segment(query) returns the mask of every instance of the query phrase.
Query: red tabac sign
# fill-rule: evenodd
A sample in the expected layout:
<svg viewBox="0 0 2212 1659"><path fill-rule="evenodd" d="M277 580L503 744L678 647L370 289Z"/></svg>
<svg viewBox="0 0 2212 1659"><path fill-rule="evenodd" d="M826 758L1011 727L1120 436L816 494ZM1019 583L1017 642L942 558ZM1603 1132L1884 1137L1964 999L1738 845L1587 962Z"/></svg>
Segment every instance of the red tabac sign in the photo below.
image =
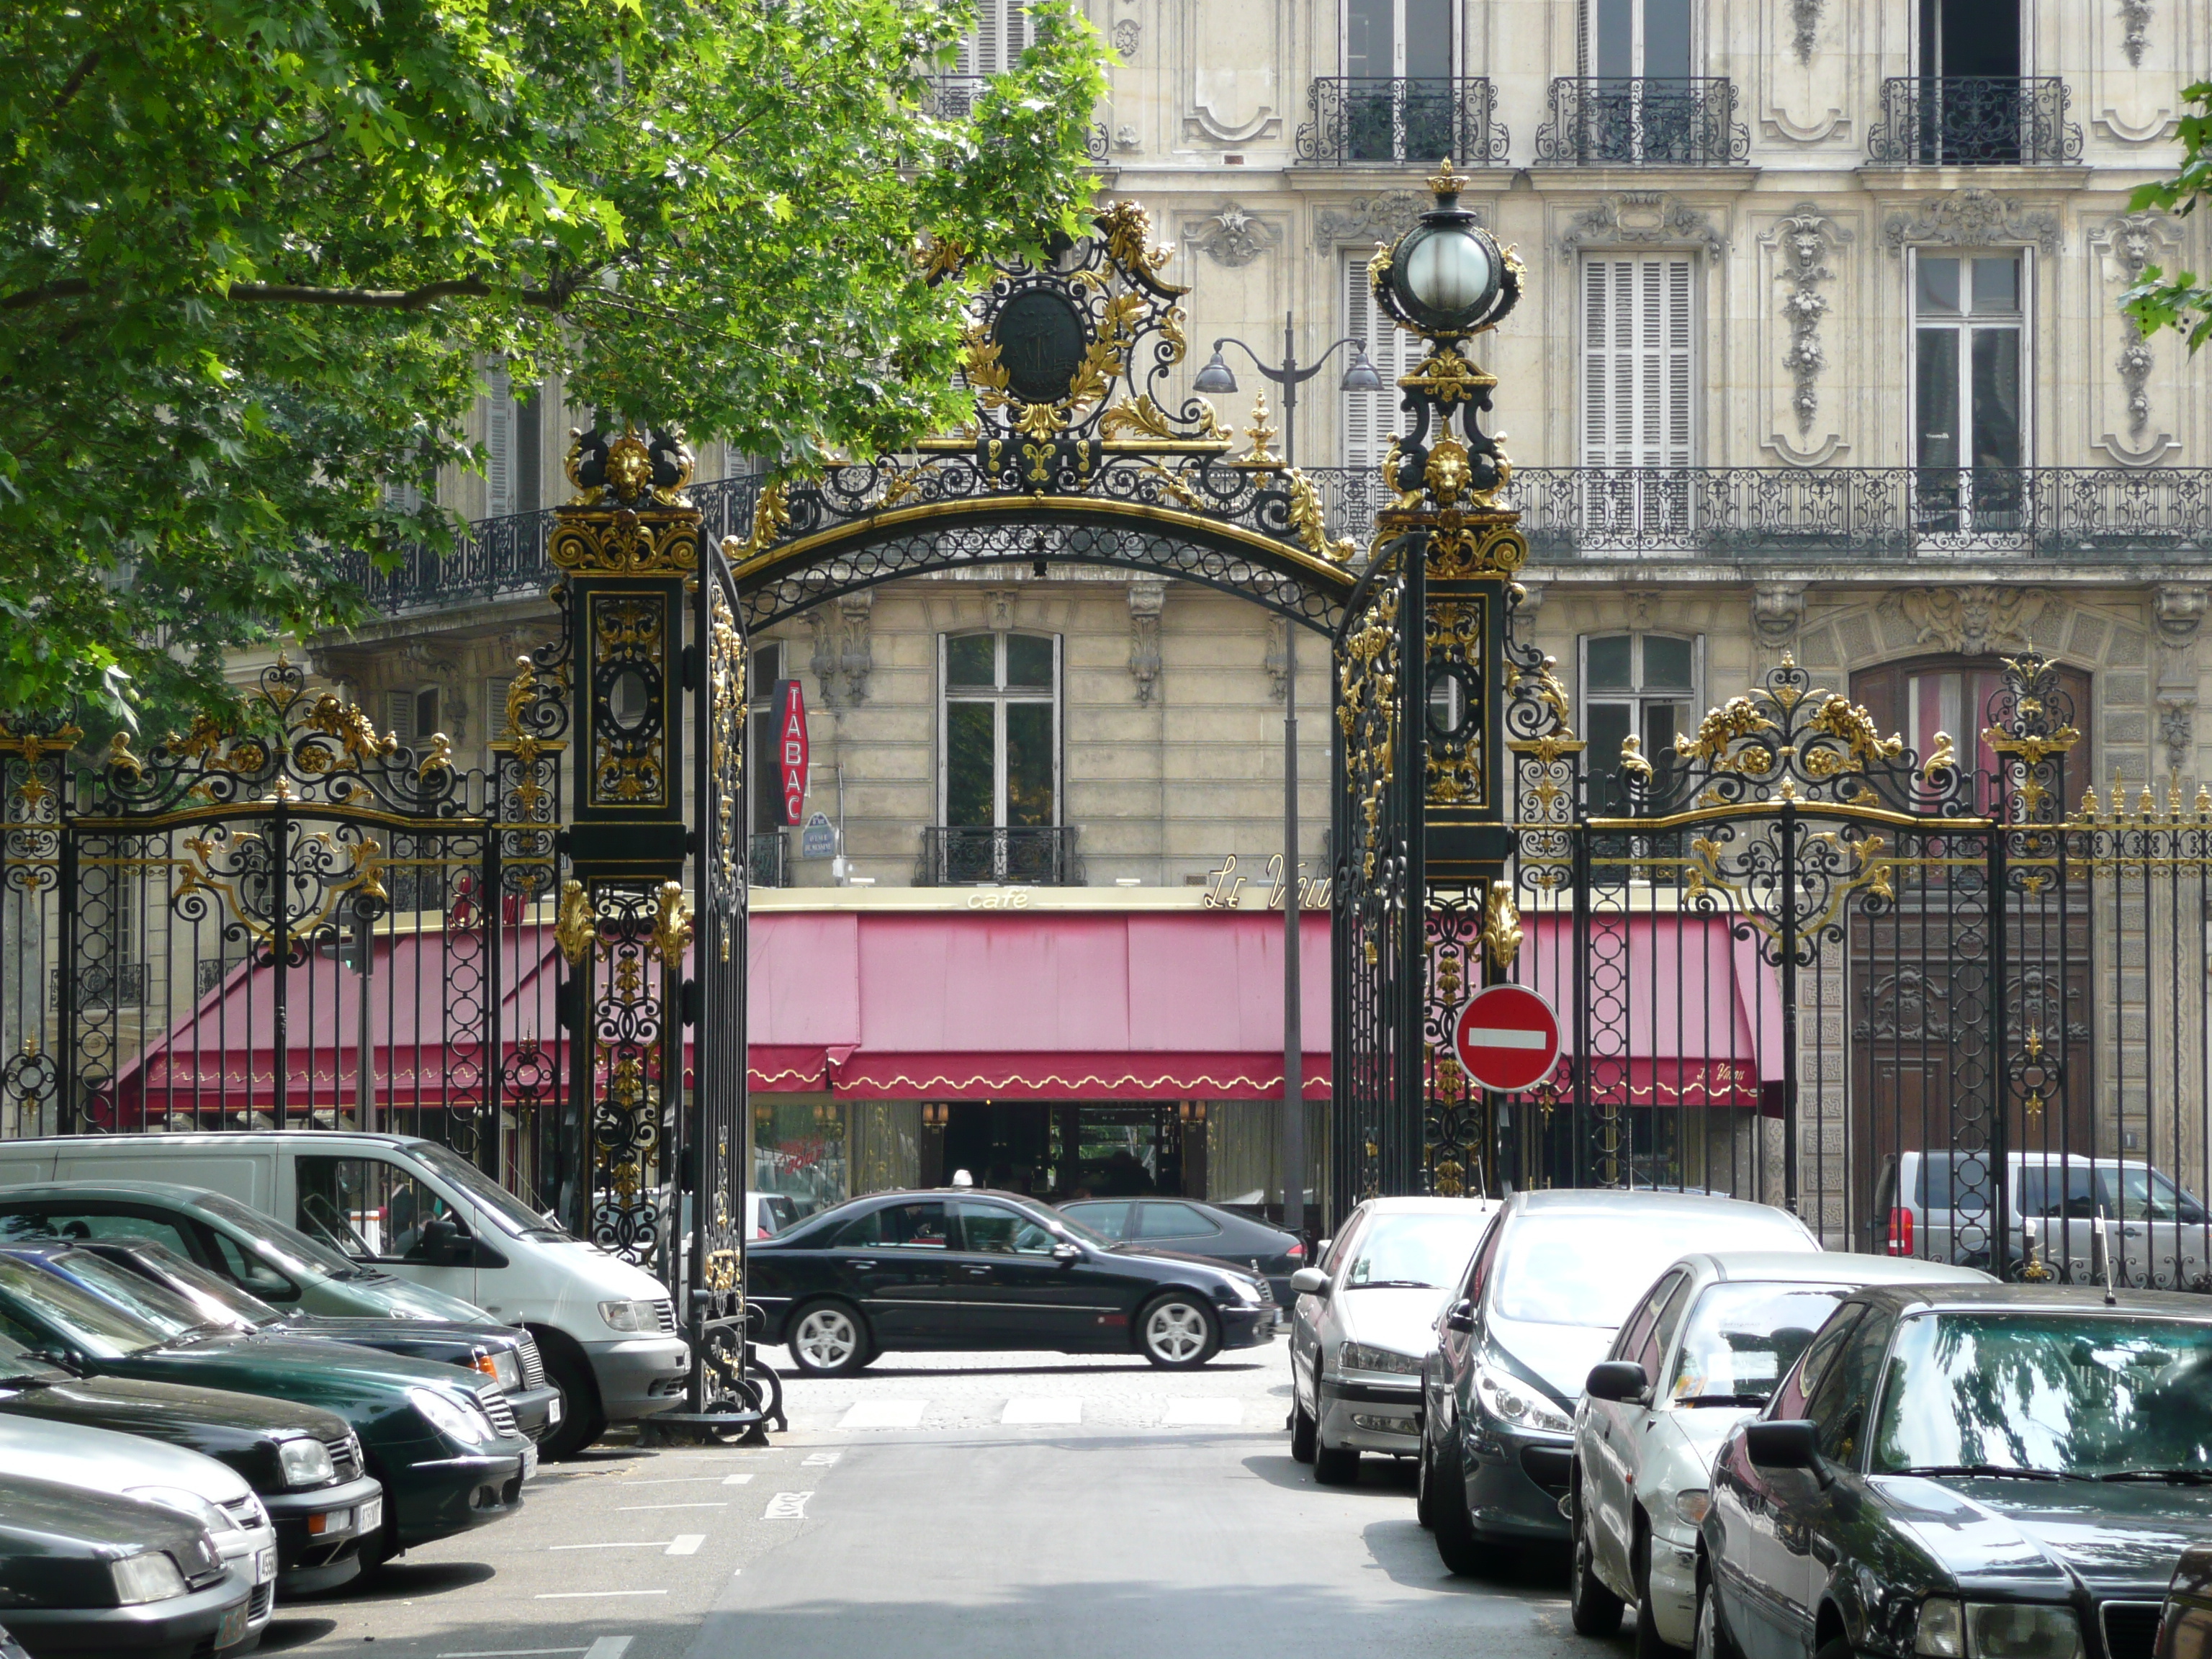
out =
<svg viewBox="0 0 2212 1659"><path fill-rule="evenodd" d="M783 802L783 822L789 826L804 823L804 805L808 787L809 741L801 683L794 678L780 683L776 702L778 762Z"/></svg>
<svg viewBox="0 0 2212 1659"><path fill-rule="evenodd" d="M1549 1075L1559 1058L1560 1042L1557 1018L1549 1003L1540 994L1516 984L1500 984L1486 988L1472 998L1459 1017L1455 1048L1470 1077L1483 1087L1510 1093L1533 1087Z"/></svg>

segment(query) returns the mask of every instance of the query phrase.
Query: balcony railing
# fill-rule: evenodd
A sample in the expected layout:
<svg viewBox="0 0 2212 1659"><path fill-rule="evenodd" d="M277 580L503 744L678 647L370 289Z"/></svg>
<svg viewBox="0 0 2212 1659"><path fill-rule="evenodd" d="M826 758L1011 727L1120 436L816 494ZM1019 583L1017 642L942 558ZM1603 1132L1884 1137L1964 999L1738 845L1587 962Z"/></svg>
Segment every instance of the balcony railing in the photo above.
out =
<svg viewBox="0 0 2212 1659"><path fill-rule="evenodd" d="M2071 93L2060 77L1962 76L1959 77L1893 77L1883 82L1882 119L1869 131L1869 158L1876 166L2001 165L2036 166L2079 163L2084 141L2080 125L2066 119Z"/></svg>
<svg viewBox="0 0 2212 1659"><path fill-rule="evenodd" d="M749 880L751 886L762 888L781 888L789 884L789 862L787 856L787 837L778 830L753 834L750 838L749 860Z"/></svg>
<svg viewBox="0 0 2212 1659"><path fill-rule="evenodd" d="M1548 119L1537 130L1534 154L1539 164L1588 166L1714 167L1743 163L1750 153L1748 129L1735 118L1739 97L1731 80L1725 77L1657 78L1652 77L1556 78L1550 85Z"/></svg>
<svg viewBox="0 0 2212 1659"><path fill-rule="evenodd" d="M1528 468L1516 469L1500 503L1519 510L1534 558L1558 562L1642 557L1778 562L1865 562L2002 556L2053 562L2120 564L2212 557L2212 469L1894 469L1756 467L1668 469ZM1368 468L1316 471L1332 536L1351 536L1365 552L1382 496Z"/></svg>
<svg viewBox="0 0 2212 1659"><path fill-rule="evenodd" d="M1447 157L1464 166L1504 164L1510 155L1510 134L1495 118L1492 82L1486 77L1424 78L1328 77L1314 80L1308 91L1311 120L1297 131L1296 147L1300 162L1321 167L1407 161L1429 166Z"/></svg>
<svg viewBox="0 0 2212 1659"><path fill-rule="evenodd" d="M929 77L922 102L925 112L941 120L964 120L972 114L975 105L992 77L972 75L948 75ZM1092 124L1086 133L1086 152L1091 161L1102 164L1110 161L1111 147L1109 132L1103 121Z"/></svg>
<svg viewBox="0 0 2212 1659"><path fill-rule="evenodd" d="M925 826L922 830L923 846L915 879L920 886L998 884L1073 886L1084 884L1082 863L1074 848L1079 830L1073 826L1004 827Z"/></svg>

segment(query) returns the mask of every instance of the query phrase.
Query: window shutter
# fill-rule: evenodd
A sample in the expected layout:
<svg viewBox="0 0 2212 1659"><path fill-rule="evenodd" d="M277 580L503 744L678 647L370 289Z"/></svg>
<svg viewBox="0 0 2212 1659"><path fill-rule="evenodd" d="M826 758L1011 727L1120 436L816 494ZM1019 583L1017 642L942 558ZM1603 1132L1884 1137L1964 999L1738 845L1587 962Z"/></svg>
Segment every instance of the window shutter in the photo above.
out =
<svg viewBox="0 0 2212 1659"><path fill-rule="evenodd" d="M1408 370L1410 340L1374 302L1370 284L1370 260L1354 258L1346 263L1346 333L1364 344L1385 389L1376 392L1343 392L1344 424L1343 465L1352 468L1379 467L1397 430L1402 394L1395 383Z"/></svg>
<svg viewBox="0 0 2212 1659"><path fill-rule="evenodd" d="M504 368L495 368L488 375L485 440L486 460L486 516L502 517L516 511L514 501L515 410L509 378Z"/></svg>
<svg viewBox="0 0 2212 1659"><path fill-rule="evenodd" d="M487 697L485 706L485 727L492 741L508 736L506 707L507 696L514 681L514 675L492 676L487 683Z"/></svg>
<svg viewBox="0 0 2212 1659"><path fill-rule="evenodd" d="M980 0L977 9L977 24L972 55L973 66L966 72L986 76L999 73L1001 68L1001 43L1004 0Z"/></svg>
<svg viewBox="0 0 2212 1659"><path fill-rule="evenodd" d="M1018 67L1021 54L1030 42L1030 23L1024 0L987 0L987 3L1003 3L1005 9L1001 69L1009 71Z"/></svg>
<svg viewBox="0 0 2212 1659"><path fill-rule="evenodd" d="M415 740L415 694L410 691L390 691L385 694L385 711L384 731L396 738L400 744L411 746Z"/></svg>
<svg viewBox="0 0 2212 1659"><path fill-rule="evenodd" d="M1589 260L1583 277L1583 465L1591 467L1679 468L1694 460L1693 270L1687 256L1663 256Z"/></svg>

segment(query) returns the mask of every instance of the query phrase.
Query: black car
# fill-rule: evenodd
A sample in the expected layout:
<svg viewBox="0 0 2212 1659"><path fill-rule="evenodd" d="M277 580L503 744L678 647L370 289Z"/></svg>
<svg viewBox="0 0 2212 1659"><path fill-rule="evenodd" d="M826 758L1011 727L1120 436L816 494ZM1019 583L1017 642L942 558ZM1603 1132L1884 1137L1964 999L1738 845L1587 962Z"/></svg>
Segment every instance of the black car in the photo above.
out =
<svg viewBox="0 0 2212 1659"><path fill-rule="evenodd" d="M1271 1342L1275 1313L1261 1279L1197 1258L1129 1251L1052 1209L1015 1194L960 1188L872 1194L822 1212L748 1249L749 1297L765 1314L764 1340L786 1342L799 1370L818 1376L856 1372L882 1352L904 1350L1036 1350L1075 1352L1140 1352L1155 1364L1176 1369L1200 1366L1218 1351Z"/></svg>
<svg viewBox="0 0 2212 1659"><path fill-rule="evenodd" d="M1735 1430L1720 1448L1699 1540L1698 1651L1760 1659L1837 1655L2008 1656L2008 1659L2151 1659L2163 1601L2185 1544L2212 1531L2212 1309L2201 1296L2147 1291L2107 1296L2091 1288L1964 1285L1869 1287L1841 1301L1759 1416Z"/></svg>
<svg viewBox="0 0 2212 1659"><path fill-rule="evenodd" d="M374 1533L381 1524L382 1487L363 1472L359 1443L343 1419L318 1407L223 1389L112 1377L82 1378L38 1358L4 1334L0 1334L0 1413L122 1432L199 1452L228 1465L252 1486L270 1516L278 1540L279 1591L289 1596L330 1590L358 1577L363 1532Z"/></svg>
<svg viewBox="0 0 2212 1659"><path fill-rule="evenodd" d="M1290 1275L1305 1265L1304 1243L1297 1235L1229 1209L1182 1198L1144 1197L1073 1200L1054 1207L1104 1237L1143 1249L1163 1250L1224 1262L1263 1278L1278 1308L1291 1304Z"/></svg>
<svg viewBox="0 0 2212 1659"><path fill-rule="evenodd" d="M538 1442L558 1420L560 1391L548 1384L535 1340L520 1328L362 1316L347 1317L283 1311L149 1238L107 1238L77 1242L76 1248L101 1256L167 1289L198 1310L208 1321L267 1337L296 1337L337 1341L414 1358L455 1364L491 1378L501 1387L520 1429Z"/></svg>
<svg viewBox="0 0 2212 1659"><path fill-rule="evenodd" d="M206 1529L190 1518L162 1505L14 1475L0 1475L0 1601L9 1631L35 1659L64 1655L132 1656L132 1659L190 1659L235 1648L245 1639L251 1586L223 1565Z"/></svg>

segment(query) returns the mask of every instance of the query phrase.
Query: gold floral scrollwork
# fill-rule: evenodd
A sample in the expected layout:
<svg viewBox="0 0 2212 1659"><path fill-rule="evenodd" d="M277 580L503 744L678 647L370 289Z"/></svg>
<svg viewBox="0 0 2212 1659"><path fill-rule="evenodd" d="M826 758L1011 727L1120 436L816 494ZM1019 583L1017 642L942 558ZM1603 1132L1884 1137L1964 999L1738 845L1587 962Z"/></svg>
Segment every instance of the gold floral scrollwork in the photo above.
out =
<svg viewBox="0 0 2212 1659"><path fill-rule="evenodd" d="M1504 883L1493 883L1489 889L1482 938L1495 973L1501 978L1510 971L1523 940L1522 920Z"/></svg>
<svg viewBox="0 0 2212 1659"><path fill-rule="evenodd" d="M660 883L657 894L657 906L652 937L654 945L669 972L680 973L684 955L690 947L694 933L694 909L680 882L670 880Z"/></svg>
<svg viewBox="0 0 2212 1659"><path fill-rule="evenodd" d="M143 762L131 750L128 732L119 729L112 736L105 762L111 771L131 777L134 780L143 777L144 769Z"/></svg>
<svg viewBox="0 0 2212 1659"><path fill-rule="evenodd" d="M1294 470L1289 475L1290 499L1289 516L1290 525L1310 553L1337 564L1347 563L1357 551L1356 543L1349 537L1332 540L1328 534L1319 491L1309 476Z"/></svg>
<svg viewBox="0 0 2212 1659"><path fill-rule="evenodd" d="M453 770L453 754L451 740L444 732L434 732L428 740L428 750L416 769L417 780L427 781L433 773Z"/></svg>
<svg viewBox="0 0 2212 1659"><path fill-rule="evenodd" d="M321 693L310 707L306 723L308 731L337 738L346 763L364 769L394 754L398 747L396 735L378 732L360 706L343 703L333 693ZM319 768L307 757L316 750L302 751L300 759L304 769L327 769L327 758Z"/></svg>
<svg viewBox="0 0 2212 1659"><path fill-rule="evenodd" d="M1948 732L1938 731L1935 735L1934 749L1922 767L1920 775L1924 781L1930 781L1939 774L1956 769L1957 761L1954 740Z"/></svg>
<svg viewBox="0 0 2212 1659"><path fill-rule="evenodd" d="M1495 387L1497 380L1460 355L1450 345L1444 345L1398 383L1401 387L1421 390L1439 402L1464 402L1472 398L1476 391Z"/></svg>
<svg viewBox="0 0 2212 1659"><path fill-rule="evenodd" d="M1818 778L1863 771L1871 765L1899 757L1904 747L1901 737L1881 738L1869 711L1839 695L1829 695L1809 722L1809 730L1839 740L1844 745L1842 751L1822 744L1808 748L1802 763L1807 775Z"/></svg>
<svg viewBox="0 0 2212 1659"><path fill-rule="evenodd" d="M757 500L749 539L740 544L734 537L726 538L723 546L724 556L733 565L741 563L770 548L787 526L790 520L787 481L776 478L763 487Z"/></svg>
<svg viewBox="0 0 2212 1659"><path fill-rule="evenodd" d="M1164 283L1159 275L1174 256L1172 246L1150 246L1151 224L1148 212L1136 202L1125 199L1115 203L1093 222L1105 235L1108 256L1126 272L1173 297L1188 292L1188 289Z"/></svg>
<svg viewBox="0 0 2212 1659"><path fill-rule="evenodd" d="M534 666L530 655L517 656L515 663L516 671L508 685L504 708L504 735L511 739L524 737L523 718L525 711L535 697L537 684Z"/></svg>
<svg viewBox="0 0 2212 1659"><path fill-rule="evenodd" d="M1166 415L1148 395L1140 395L1111 405L1102 413L1099 430L1103 437L1110 438L1133 432L1164 440L1179 437Z"/></svg>
<svg viewBox="0 0 2212 1659"><path fill-rule="evenodd" d="M598 923L595 908L582 882L571 878L564 882L556 925L556 939L563 957L572 969L580 965L596 939Z"/></svg>
<svg viewBox="0 0 2212 1659"><path fill-rule="evenodd" d="M1622 772L1632 774L1648 784L1655 775L1655 769L1650 761L1642 754L1640 736L1631 732L1623 738L1620 759L1620 769Z"/></svg>
<svg viewBox="0 0 2212 1659"><path fill-rule="evenodd" d="M1731 762L1730 749L1740 740L1761 733L1778 730L1773 721L1764 715L1747 696L1739 696L1706 714L1693 738L1687 734L1678 735L1675 743L1676 757L1686 761L1701 761L1719 769L1735 764L1738 769L1756 774L1768 770L1772 757L1760 750Z"/></svg>

